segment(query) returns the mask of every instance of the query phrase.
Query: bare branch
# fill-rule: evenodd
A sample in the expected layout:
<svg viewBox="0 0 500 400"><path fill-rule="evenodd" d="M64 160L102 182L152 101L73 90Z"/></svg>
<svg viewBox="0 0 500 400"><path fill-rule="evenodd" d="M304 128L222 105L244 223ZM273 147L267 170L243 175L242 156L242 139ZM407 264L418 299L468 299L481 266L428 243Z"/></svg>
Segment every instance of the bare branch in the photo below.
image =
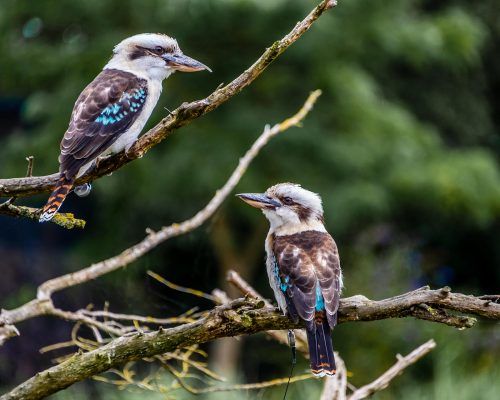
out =
<svg viewBox="0 0 500 400"><path fill-rule="evenodd" d="M130 314L113 313L113 312L97 310L96 311L82 310L81 309L81 313L85 315L93 318L97 318L101 317L115 320L134 321L146 323L150 324L165 325L169 325L185 323L193 322L194 318L182 317L158 318L149 316L145 316Z"/></svg>
<svg viewBox="0 0 500 400"><path fill-rule="evenodd" d="M277 321L280 327L290 323L285 317L276 314L271 310L266 310L263 315L252 313L265 306L262 301L250 301L242 299L238 299L227 305L217 307L206 316L195 322L168 329L145 333L138 332L118 338L108 344L97 349L86 353L76 354L64 362L36 375L0 398L2 400L22 399L26 400L43 398L72 384L128 362L165 353L176 349L226 336L235 336L244 333L255 332L275 326Z"/></svg>
<svg viewBox="0 0 500 400"><path fill-rule="evenodd" d="M285 36L271 45L253 65L227 85L217 89L206 98L189 103L184 103L161 121L152 129L142 136L138 140L127 153L121 152L100 163L98 167L81 178L77 180L76 185L95 180L114 171L135 159L140 158L149 150L162 141L175 130L189 123L193 120L217 108L249 85L279 56L290 46L302 36L325 11L335 6L335 2L331 0L324 0L316 7ZM4 179L0 179L0 197L9 197L13 196L22 197L52 190L60 174L56 173L48 176Z"/></svg>
<svg viewBox="0 0 500 400"><path fill-rule="evenodd" d="M326 377L323 389L320 400L346 400L347 384L347 370L344 362L336 353L335 357L336 361L337 371L335 375L330 377Z"/></svg>
<svg viewBox="0 0 500 400"><path fill-rule="evenodd" d="M446 310L475 315L494 320L500 320L500 304L486 300L481 297L468 296L460 293L452 293L449 287L433 290L426 286L401 295L378 301L371 300L361 295L341 299L339 311L339 320L350 321L370 321L389 318L414 317L420 319L441 323L458 328L470 328L476 323L475 318L462 315L449 315ZM255 298L262 298L236 271L229 271L227 280L234 285L244 294L248 294Z"/></svg>
<svg viewBox="0 0 500 400"><path fill-rule="evenodd" d="M441 312L446 313L446 310L475 315L496 320L500 319L500 304L490 303L484 301L477 297L456 293L452 293L450 288L446 287L436 290L431 290L427 286L411 292L389 299L378 301L373 301L361 296L355 296L350 299L356 298L356 305L346 308L346 316L352 311L353 313L347 318L350 320L356 320L360 319L365 320L373 320L378 319L378 310L396 316L413 316L417 318L442 323L459 328L471 328L476 322L475 318L458 315L446 314L448 318L443 318ZM426 308L421 306L426 304ZM364 311L361 312L362 307Z"/></svg>
<svg viewBox="0 0 500 400"><path fill-rule="evenodd" d="M236 384L228 386L215 386L206 388L198 389L189 386L185 383L183 383L183 387L189 392L193 394L199 394L219 392L231 391L254 390L268 388L273 386L277 386L287 384L289 378L280 378L254 383L240 384ZM290 383L311 379L311 374L300 374L302 375L295 376L290 379Z"/></svg>
<svg viewBox="0 0 500 400"><path fill-rule="evenodd" d="M161 276L152 271L147 271L147 274L152 277L159 282L174 290L184 293L187 293L199 297L204 298L211 301L216 302L216 298L212 295L203 292L198 290L181 286L167 280Z"/></svg>
<svg viewBox="0 0 500 400"><path fill-rule="evenodd" d="M238 299L226 305L219 306L195 322L168 329L163 329L153 332L135 332L116 339L104 346L83 354L78 354L58 365L28 380L0 399L38 399L72 384L127 362L168 352L178 348L206 342L220 338L272 330L295 329L300 328L301 324L295 323L272 308L265 307L264 300ZM367 321L412 316L410 311L415 305L427 303L456 311L467 312L500 320L500 305L493 303L485 306L483 300L476 297L453 293L448 288L437 290L424 288L380 301L373 301L361 296L356 296L342 299L339 311L339 323L350 321ZM392 368L387 376L393 376ZM436 322L442 322L439 318Z"/></svg>
<svg viewBox="0 0 500 400"><path fill-rule="evenodd" d="M26 159L28 163L27 171L26 176L27 177L32 177L33 173L34 161L34 156L27 156Z"/></svg>
<svg viewBox="0 0 500 400"><path fill-rule="evenodd" d="M403 357L399 356L397 362L383 374L373 382L358 389L349 397L349 400L358 400L366 398L374 394L375 392L380 391L386 388L394 378L401 374L404 370L424 356L436 347L436 342L432 339L423 344L406 356Z"/></svg>
<svg viewBox="0 0 500 400"><path fill-rule="evenodd" d="M14 335L13 325L27 319L42 315L51 315L62 316L61 311L55 308L51 299L52 293L92 280L121 268L135 261L168 239L187 233L197 228L210 218L235 187L252 161L271 138L294 126L298 126L312 108L315 102L322 92L317 90L311 93L302 107L296 114L271 128L267 126L264 131L240 160L238 165L225 184L215 195L206 206L191 218L181 223L175 223L156 232L149 230L147 236L140 242L124 251L118 255L75 272L58 277L45 282L38 288L37 298L13 310L2 310L0 314L0 344ZM75 321L79 318L83 320L84 314L78 313L66 314L67 319Z"/></svg>

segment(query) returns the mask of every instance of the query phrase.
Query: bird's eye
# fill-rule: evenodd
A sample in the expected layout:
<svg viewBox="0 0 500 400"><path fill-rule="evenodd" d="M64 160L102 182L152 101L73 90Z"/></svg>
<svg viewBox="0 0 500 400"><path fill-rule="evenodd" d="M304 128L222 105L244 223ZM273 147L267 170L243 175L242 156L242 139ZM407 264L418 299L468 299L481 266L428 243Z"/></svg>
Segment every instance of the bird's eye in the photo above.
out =
<svg viewBox="0 0 500 400"><path fill-rule="evenodd" d="M164 50L161 46L156 46L154 49L155 53L160 54L161 54L165 51Z"/></svg>
<svg viewBox="0 0 500 400"><path fill-rule="evenodd" d="M293 204L293 200L292 198L287 196L288 197L284 197L283 199L283 203L287 205L291 205Z"/></svg>

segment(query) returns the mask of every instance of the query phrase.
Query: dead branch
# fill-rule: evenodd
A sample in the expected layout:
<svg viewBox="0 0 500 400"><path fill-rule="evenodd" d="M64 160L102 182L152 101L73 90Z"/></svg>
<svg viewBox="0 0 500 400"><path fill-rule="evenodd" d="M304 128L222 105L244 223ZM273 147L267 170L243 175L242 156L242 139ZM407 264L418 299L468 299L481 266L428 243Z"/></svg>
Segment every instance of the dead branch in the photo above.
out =
<svg viewBox="0 0 500 400"><path fill-rule="evenodd" d="M286 318L268 309L262 310L265 304L261 301L250 301L243 299L238 299L227 305L219 306L214 309L206 316L195 322L186 324L173 328L144 333L138 332L120 337L101 347L86 353L78 353L60 364L36 375L0 398L1 400L24 399L22 400L40 399L69 386L74 383L93 376L128 362L165 353L176 349L226 336L234 336L268 329L277 325L282 328L291 322Z"/></svg>
<svg viewBox="0 0 500 400"><path fill-rule="evenodd" d="M414 350L411 353L404 357L398 354L397 357L398 361L393 366L372 382L358 389L354 389L352 393L348 398L346 394L348 384L347 379L347 372L344 362L341 360L337 362L337 373L335 376L326 378L322 394L320 400L354 400L360 400L369 397L375 393L388 387L392 380L403 372L407 368L416 362L436 347L435 341L431 339Z"/></svg>
<svg viewBox="0 0 500 400"><path fill-rule="evenodd" d="M61 389L71 384L115 367L126 362L157 355L190 345L203 343L219 338L272 330L295 329L302 327L279 313L273 308L265 307L264 300L238 299L226 305L217 307L209 313L194 322L167 329L162 329L152 332L132 332L112 341L108 344L100 348L88 347L88 353L74 355L63 363L33 377L0 399L37 399ZM366 321L413 316L419 318L420 314L413 315L411 310L417 305L430 304L434 308L439 308L478 315L492 319L500 320L500 305L480 298L451 292L449 288L434 290L422 288L417 290L380 301L373 301L361 296L355 296L341 300L339 312L339 323L350 321ZM470 317L458 316L455 321L460 328L471 326ZM61 318L73 319L72 314L59 311ZM98 326L94 320L87 323L105 331L108 327ZM431 310L425 319L430 321L433 314ZM439 316L434 322L447 323Z"/></svg>
<svg viewBox="0 0 500 400"><path fill-rule="evenodd" d="M500 304L483 299L484 296L478 297L456 293L452 293L449 287L433 290L426 286L410 292L383 300L373 301L361 295L341 299L339 311L339 320L350 321L372 321L380 319L410 317L441 323L461 329L472 327L477 322L475 318L462 315L449 314L449 311L475 315L494 320L500 320ZM229 271L227 279L243 293L255 298L262 298L236 271Z"/></svg>
<svg viewBox="0 0 500 400"><path fill-rule="evenodd" d="M94 279L123 267L135 261L166 240L189 232L197 228L210 218L235 187L252 161L271 138L294 126L298 126L312 108L315 102L322 92L317 90L310 94L303 106L295 115L272 127L266 126L264 131L240 160L238 165L225 184L215 195L206 206L190 219L164 227L157 232L148 229L148 235L140 242L122 252L118 255L75 272L52 279L40 285L37 291L37 298L13 310L2 310L0 314L0 345L10 338L19 333L13 324L42 315L52 315L73 321L92 322L91 318L80 312L71 313L60 310L55 307L51 298L53 293Z"/></svg>
<svg viewBox="0 0 500 400"><path fill-rule="evenodd" d="M0 400L27 399L39 399L64 388L72 384L128 362L169 352L179 348L211 341L219 338L279 329L294 329L302 327L279 313L273 308L267 308L262 300L238 299L226 305L218 306L197 321L172 328L149 332L135 332L118 338L103 346L85 353L75 355L58 365L38 374L3 396ZM436 303L442 300L442 290L422 289L380 301L360 300L358 296L342 299L339 311L339 323L350 321L366 321L410 316L406 311L414 304L420 304L423 298ZM485 302L474 297L447 292L446 306L451 309L471 312L476 307L470 303ZM386 376L393 378L401 368L399 363L398 368L389 370L381 382L387 382ZM489 318L500 319L500 305L496 304ZM408 360L416 360L413 353ZM378 380L374 387L381 387Z"/></svg>
<svg viewBox="0 0 500 400"><path fill-rule="evenodd" d="M275 42L259 57L257 61L229 84L216 90L206 98L189 103L184 103L172 112L152 129L142 136L138 140L127 153L121 152L101 162L97 168L77 180L76 185L80 185L111 173L126 164L141 157L153 147L165 139L170 133L209 112L214 110L248 86L278 57L289 47L302 36L325 11L335 6L336 2L332 0L323 0L283 38ZM13 196L20 197L30 196L39 193L51 191L60 175L56 173L48 176L0 179L0 197L9 197Z"/></svg>
<svg viewBox="0 0 500 400"><path fill-rule="evenodd" d="M347 372L346 365L336 352L335 357L336 361L337 371L335 375L331 377L326 377L323 389L320 400L346 400L347 384Z"/></svg>
<svg viewBox="0 0 500 400"><path fill-rule="evenodd" d="M192 318L180 316L180 317L161 318L157 318L149 316L145 316L129 314L113 313L113 312L97 310L95 311L85 310L81 310L82 314L94 318L103 318L115 320L133 321L151 324L164 325L170 325L193 322L195 320Z"/></svg>
<svg viewBox="0 0 500 400"><path fill-rule="evenodd" d="M436 347L435 340L431 339L414 350L408 355L403 357L398 355L398 361L382 375L373 382L358 389L349 397L349 400L358 400L366 398L374 394L375 392L380 391L386 388L394 378L401 374L406 368L413 364Z"/></svg>
<svg viewBox="0 0 500 400"><path fill-rule="evenodd" d="M196 345L220 338L268 331L301 328L300 323L295 323L259 299L246 298L234 300L215 308L192 322L172 328L153 331L143 331L140 327L126 334L120 327L115 327L120 337L105 344L101 341L95 342L84 339L77 334L78 328L83 323L79 320L72 334L72 342L62 344L59 348L75 344L87 353L77 353L69 358L61 359L62 363L43 372L23 383L0 399L39 399L79 381L111 369L117 373L116 367L136 360L166 357L162 364L176 378L179 385L187 390L193 389L184 381L187 371L180 373L167 364L170 352L189 346ZM383 300L373 301L361 296L355 296L341 300L339 312L339 323L350 321L366 321L413 316L420 317L419 313L413 315L411 311L417 304L430 314L423 319L432 320L433 309L439 307L450 310L484 316L493 319L500 319L500 305L487 299L453 293L447 288L436 290L422 288L414 291ZM426 352L420 348L401 360L393 367L372 383L355 391L357 398L363 398L388 384L396 375ZM345 370L340 367L338 376L326 385L324 393L342 397L347 383ZM236 272L230 272L231 282L235 282L248 293L257 293ZM109 333L109 324L95 320L84 322L91 326ZM73 319L73 314L60 311L62 318ZM79 312L87 318L95 317L89 312ZM95 314L103 317L112 316L107 310L104 314ZM444 323L440 315L435 321ZM205 369L197 365L197 369L205 373ZM226 298L216 291L217 298ZM343 363L340 358L338 364L342 367ZM457 317L459 322L466 317ZM185 364L196 365L185 360ZM186 355L178 355L182 358L186 359ZM225 389L205 389L209 391Z"/></svg>

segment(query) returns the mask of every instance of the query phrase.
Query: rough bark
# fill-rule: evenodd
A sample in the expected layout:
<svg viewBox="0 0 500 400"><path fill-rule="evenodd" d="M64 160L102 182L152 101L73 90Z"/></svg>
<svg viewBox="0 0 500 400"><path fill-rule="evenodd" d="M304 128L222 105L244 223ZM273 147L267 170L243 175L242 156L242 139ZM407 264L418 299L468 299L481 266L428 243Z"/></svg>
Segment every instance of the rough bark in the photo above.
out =
<svg viewBox="0 0 500 400"><path fill-rule="evenodd" d="M266 307L264 300L238 299L226 305L216 307L205 316L194 322L181 325L177 327L150 332L137 332L123 336L96 350L81 354L76 354L71 358L31 378L0 398L0 400L30 399L39 399L69 386L74 383L98 374L127 362L153 356L194 344L204 343L215 339L272 330L294 329L302 327L271 308ZM410 316L462 328L470 327L475 322L474 318L463 316L448 316L444 319L436 310L442 311L449 310L471 314L495 320L500 320L500 304L476 297L451 292L449 288L434 290L425 287L405 294L378 301L370 300L363 296L355 296L341 300L339 312L339 323L351 321L369 321ZM414 314L413 310L422 304L427 305L430 309L425 308L425 317L420 311Z"/></svg>

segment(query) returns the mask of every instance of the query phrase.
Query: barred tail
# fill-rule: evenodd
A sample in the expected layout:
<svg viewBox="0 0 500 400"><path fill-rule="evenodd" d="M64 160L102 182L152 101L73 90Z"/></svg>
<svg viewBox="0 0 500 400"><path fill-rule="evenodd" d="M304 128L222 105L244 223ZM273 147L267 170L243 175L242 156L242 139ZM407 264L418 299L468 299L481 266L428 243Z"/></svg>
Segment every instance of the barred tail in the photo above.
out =
<svg viewBox="0 0 500 400"><path fill-rule="evenodd" d="M336 374L336 367L333 350L332 340L330 334L330 328L323 311L323 316L316 318L310 330L308 327L306 330L309 348L311 372L317 377L332 376Z"/></svg>
<svg viewBox="0 0 500 400"><path fill-rule="evenodd" d="M39 222L46 222L51 220L61 206L66 197L71 190L74 182L74 178L68 179L63 173L57 183L55 188L52 193L42 211L42 213L39 219Z"/></svg>

